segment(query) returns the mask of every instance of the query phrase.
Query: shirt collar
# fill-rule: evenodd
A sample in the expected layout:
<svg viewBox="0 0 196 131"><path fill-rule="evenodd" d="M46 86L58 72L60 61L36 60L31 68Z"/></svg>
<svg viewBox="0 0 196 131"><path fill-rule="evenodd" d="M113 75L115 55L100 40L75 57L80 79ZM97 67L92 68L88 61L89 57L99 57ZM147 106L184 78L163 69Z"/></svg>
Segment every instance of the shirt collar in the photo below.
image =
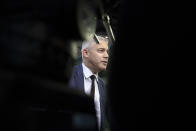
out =
<svg viewBox="0 0 196 131"><path fill-rule="evenodd" d="M91 75L95 75L97 81L98 79L98 73L94 74L92 72L83 62L82 64L84 76L86 78L90 78Z"/></svg>

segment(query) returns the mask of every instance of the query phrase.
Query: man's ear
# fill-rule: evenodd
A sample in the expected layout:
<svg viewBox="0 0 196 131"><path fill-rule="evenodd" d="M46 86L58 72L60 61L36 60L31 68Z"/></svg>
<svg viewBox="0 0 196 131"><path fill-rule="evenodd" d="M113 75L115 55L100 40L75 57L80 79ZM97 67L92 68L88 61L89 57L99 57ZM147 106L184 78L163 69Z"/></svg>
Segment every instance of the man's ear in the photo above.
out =
<svg viewBox="0 0 196 131"><path fill-rule="evenodd" d="M83 49L83 51L82 52L84 57L88 57L88 49Z"/></svg>

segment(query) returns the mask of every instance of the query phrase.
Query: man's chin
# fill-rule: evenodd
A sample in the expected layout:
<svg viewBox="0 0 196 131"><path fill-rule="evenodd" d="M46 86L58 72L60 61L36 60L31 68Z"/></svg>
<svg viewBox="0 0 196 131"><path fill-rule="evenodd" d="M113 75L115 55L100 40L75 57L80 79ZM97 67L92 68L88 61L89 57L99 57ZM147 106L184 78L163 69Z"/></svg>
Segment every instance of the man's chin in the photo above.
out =
<svg viewBox="0 0 196 131"><path fill-rule="evenodd" d="M99 72L102 71L106 70L107 65L104 64L100 64L98 68Z"/></svg>
<svg viewBox="0 0 196 131"><path fill-rule="evenodd" d="M103 71L107 69L105 68L108 66L103 66L100 68L102 72Z"/></svg>

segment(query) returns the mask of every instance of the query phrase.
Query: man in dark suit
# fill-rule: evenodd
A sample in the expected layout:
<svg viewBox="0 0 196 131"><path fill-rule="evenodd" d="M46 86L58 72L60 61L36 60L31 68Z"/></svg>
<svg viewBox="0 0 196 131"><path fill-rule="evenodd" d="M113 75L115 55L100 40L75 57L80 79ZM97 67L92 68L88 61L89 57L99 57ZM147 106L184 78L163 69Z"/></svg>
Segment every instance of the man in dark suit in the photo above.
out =
<svg viewBox="0 0 196 131"><path fill-rule="evenodd" d="M104 82L98 75L99 72L105 70L107 66L109 56L108 55L108 40L106 37L98 36L95 35L94 39L88 40L90 41L85 41L83 42L81 51L82 53L82 63L74 67L73 70L72 77L71 75L69 86L72 88L78 89L82 91L86 94L90 96L94 99L95 105L96 114L98 123L98 127L100 131L104 131L105 106L106 98L106 91Z"/></svg>

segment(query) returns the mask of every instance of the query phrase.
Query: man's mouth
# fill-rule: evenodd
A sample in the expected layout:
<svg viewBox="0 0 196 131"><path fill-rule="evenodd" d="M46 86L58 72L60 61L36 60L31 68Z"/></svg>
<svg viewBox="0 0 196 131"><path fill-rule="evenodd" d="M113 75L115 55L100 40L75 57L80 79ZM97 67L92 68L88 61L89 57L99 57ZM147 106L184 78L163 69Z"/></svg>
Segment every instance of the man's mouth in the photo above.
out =
<svg viewBox="0 0 196 131"><path fill-rule="evenodd" d="M109 62L105 61L102 61L102 63L107 64Z"/></svg>

